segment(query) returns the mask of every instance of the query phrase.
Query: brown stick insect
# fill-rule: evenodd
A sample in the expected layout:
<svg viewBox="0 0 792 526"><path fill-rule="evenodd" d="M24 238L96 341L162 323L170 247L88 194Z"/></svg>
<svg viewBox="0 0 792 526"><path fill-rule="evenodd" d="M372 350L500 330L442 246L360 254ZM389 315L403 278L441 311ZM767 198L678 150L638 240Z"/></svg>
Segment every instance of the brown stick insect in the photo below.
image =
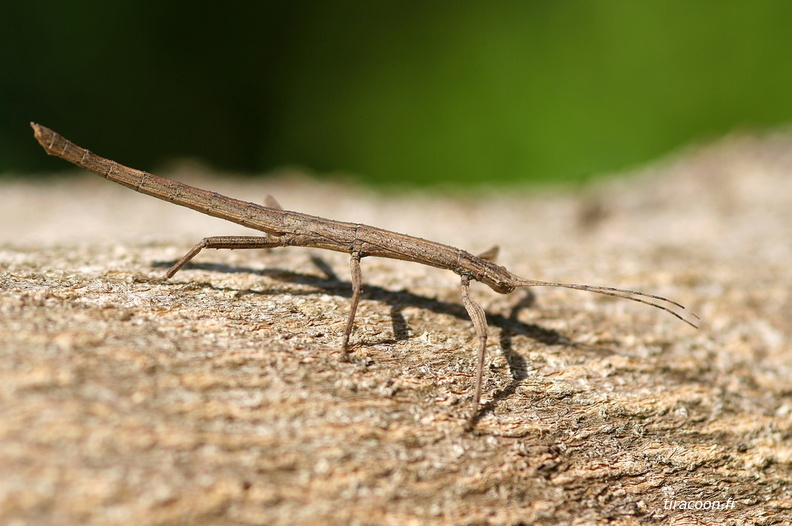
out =
<svg viewBox="0 0 792 526"><path fill-rule="evenodd" d="M351 305L341 344L343 358L348 360L350 339L361 292L361 258L371 256L398 259L452 271L460 276L462 302L472 321L479 342L475 390L471 412L465 427L471 428L479 409L487 335L487 321L484 309L469 296L469 284L474 280L485 284L498 293L507 294L519 287L563 287L623 298L652 306L665 311L696 328L699 318L677 302L656 295L610 287L542 281L519 277L493 262L497 250L493 249L477 256L460 249L423 239L362 224L337 221L282 209L274 199L268 198L265 206L228 197L121 165L78 146L46 127L31 122L35 137L48 154L61 158L138 192L264 232L266 236L216 236L204 238L166 272L165 279L170 278L205 248L224 249L257 249L294 246L326 249L350 254L352 294Z"/></svg>

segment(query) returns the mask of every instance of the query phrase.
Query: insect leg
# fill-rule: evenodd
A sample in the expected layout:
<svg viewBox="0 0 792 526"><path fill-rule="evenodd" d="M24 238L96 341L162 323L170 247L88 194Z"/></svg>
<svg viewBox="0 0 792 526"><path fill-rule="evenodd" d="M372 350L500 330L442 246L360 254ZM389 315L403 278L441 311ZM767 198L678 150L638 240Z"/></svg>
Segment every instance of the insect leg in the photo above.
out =
<svg viewBox="0 0 792 526"><path fill-rule="evenodd" d="M360 264L361 255L358 251L351 254L350 264L352 288L352 294L350 310L346 326L344 332L342 344L343 359L347 361L349 352L348 348L349 342L360 297L362 277L361 273Z"/></svg>
<svg viewBox="0 0 792 526"><path fill-rule="evenodd" d="M275 237L253 236L214 236L205 238L197 244L166 272L165 279L170 278L190 261L204 248L225 249L258 249L279 247L284 245L284 241L280 238Z"/></svg>
<svg viewBox="0 0 792 526"><path fill-rule="evenodd" d="M478 412L482 388L483 372L486 346L487 342L487 324L486 315L482 307L470 298L469 291L470 278L462 275L461 282L462 301L473 323L475 331L479 340L479 345L476 377L475 392L472 411L467 421L465 426L468 430L472 429Z"/></svg>

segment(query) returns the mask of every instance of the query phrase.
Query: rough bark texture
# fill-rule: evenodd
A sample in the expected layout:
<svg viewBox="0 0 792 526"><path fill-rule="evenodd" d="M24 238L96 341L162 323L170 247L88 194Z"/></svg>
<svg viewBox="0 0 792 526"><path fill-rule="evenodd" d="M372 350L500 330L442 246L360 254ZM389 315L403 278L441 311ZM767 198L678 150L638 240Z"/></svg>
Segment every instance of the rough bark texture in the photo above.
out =
<svg viewBox="0 0 792 526"><path fill-rule="evenodd" d="M792 137L739 137L666 161L631 178L610 180L578 192L492 192L477 196L383 195L291 177L248 182L185 177L189 182L253 201L272 193L287 208L338 219L364 222L478 251L500 244L500 264L525 277L603 284L655 292L682 301L703 317L699 332L654 309L574 291L547 289L499 296L480 286L472 292L487 310L490 326L483 413L473 434L462 430L473 388L475 335L459 299L459 282L453 274L402 262L363 259L364 294L353 338L355 361L342 363L338 350L350 293L347 259L341 254L294 248L268 251L208 251L168 282L158 281L165 268L203 236L244 233L244 229L145 197L92 176L35 183L4 181L0 187L0 523L15 524L784 524L792 522L792 294Z"/></svg>

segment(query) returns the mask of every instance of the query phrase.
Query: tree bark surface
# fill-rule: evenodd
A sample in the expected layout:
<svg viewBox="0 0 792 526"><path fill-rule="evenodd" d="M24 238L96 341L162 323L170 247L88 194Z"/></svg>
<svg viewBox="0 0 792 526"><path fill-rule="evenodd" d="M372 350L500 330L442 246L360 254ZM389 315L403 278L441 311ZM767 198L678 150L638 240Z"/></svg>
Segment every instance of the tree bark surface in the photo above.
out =
<svg viewBox="0 0 792 526"><path fill-rule="evenodd" d="M348 258L341 254L297 248L262 251L205 251L171 281L159 281L166 268L204 236L247 233L246 229L145 197L94 177L0 181L0 523L11 524L789 524L792 520L792 136L741 136L689 151L623 178L610 178L579 190L481 191L478 195L371 191L349 184L328 184L289 174L255 181L213 178L194 168L163 175L258 203L270 192L287 209L382 227L457 246L475 253L500 245L499 263L527 278L608 285L656 293L682 302L703 318L698 332L656 309L576 291L537 289L500 296L479 285L471 293L485 307L490 324L482 412L473 433L463 431L473 391L477 337L460 301L458 278L451 273L404 262L367 258L362 261L364 292L351 341L354 359L343 363L339 350L350 294Z"/></svg>

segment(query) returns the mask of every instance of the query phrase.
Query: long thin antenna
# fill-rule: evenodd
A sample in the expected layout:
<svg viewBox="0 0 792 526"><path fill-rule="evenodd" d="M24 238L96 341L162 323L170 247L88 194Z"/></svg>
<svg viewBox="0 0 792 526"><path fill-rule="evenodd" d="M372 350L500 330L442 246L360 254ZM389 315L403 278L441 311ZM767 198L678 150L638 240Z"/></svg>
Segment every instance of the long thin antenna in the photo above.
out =
<svg viewBox="0 0 792 526"><path fill-rule="evenodd" d="M576 284L519 279L514 282L516 287L533 287L537 286L550 287L558 287L586 291L621 298L651 306L665 311L694 328L698 328L700 319L696 314L689 311L680 303L661 296L637 291L601 286L581 284Z"/></svg>

